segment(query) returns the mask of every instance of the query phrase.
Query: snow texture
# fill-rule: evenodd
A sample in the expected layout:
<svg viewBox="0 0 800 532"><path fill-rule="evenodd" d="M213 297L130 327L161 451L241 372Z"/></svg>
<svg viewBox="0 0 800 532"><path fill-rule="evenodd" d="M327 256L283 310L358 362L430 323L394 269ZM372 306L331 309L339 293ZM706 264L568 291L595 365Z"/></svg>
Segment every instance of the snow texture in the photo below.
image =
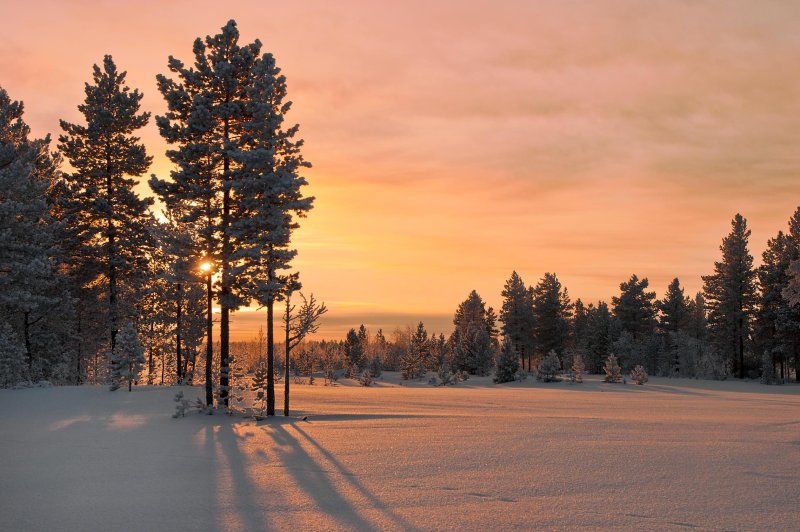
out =
<svg viewBox="0 0 800 532"><path fill-rule="evenodd" d="M421 382L400 381L399 374L387 372L370 388L346 378L339 386L294 386L292 418L278 417L257 422L232 416L192 414L173 420L175 388L135 387L133 393L111 393L100 387L61 387L0 391L0 512L3 530L275 530L552 529L641 529L796 530L800 492L800 386L768 386L746 382L717 382L653 378L647 387L606 384L597 376L586 376L585 384L518 382L494 386L489 378L475 378L453 387L433 387ZM187 400L203 394L201 388L183 388Z"/></svg>

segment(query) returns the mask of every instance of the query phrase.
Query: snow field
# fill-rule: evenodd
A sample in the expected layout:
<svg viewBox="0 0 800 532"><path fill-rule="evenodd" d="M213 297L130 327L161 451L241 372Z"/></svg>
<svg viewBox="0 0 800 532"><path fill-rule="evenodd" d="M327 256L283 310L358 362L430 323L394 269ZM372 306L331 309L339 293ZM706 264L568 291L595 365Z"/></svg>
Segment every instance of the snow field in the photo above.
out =
<svg viewBox="0 0 800 532"><path fill-rule="evenodd" d="M137 387L130 393L89 386L0 391L0 528L7 530L310 530L618 529L795 530L800 514L800 386L764 386L755 383L652 379L645 386L607 384L590 375L585 384L521 382L498 386L478 377L454 387L434 388L422 383L400 384L396 374L386 373L384 382L366 389L346 380L336 387L297 385L292 387L294 416L258 421L222 415L171 418L175 388ZM202 390L183 388L186 397L202 396Z"/></svg>

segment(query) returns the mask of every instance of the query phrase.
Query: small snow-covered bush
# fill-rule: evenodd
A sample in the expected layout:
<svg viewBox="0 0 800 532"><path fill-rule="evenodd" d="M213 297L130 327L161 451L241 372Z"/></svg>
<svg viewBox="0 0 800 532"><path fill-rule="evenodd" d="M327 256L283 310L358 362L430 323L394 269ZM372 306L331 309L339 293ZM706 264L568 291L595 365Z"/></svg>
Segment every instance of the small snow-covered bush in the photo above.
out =
<svg viewBox="0 0 800 532"><path fill-rule="evenodd" d="M366 369L359 377L358 379L361 385L365 387L370 387L373 383L373 378L369 369Z"/></svg>
<svg viewBox="0 0 800 532"><path fill-rule="evenodd" d="M631 372L630 376L633 382L639 385L643 385L644 383L648 382L648 376L643 366L637 365Z"/></svg>
<svg viewBox="0 0 800 532"><path fill-rule="evenodd" d="M264 359L260 359L257 364L254 372L250 387L251 391L255 392L252 405L254 412L262 415L266 408L266 391L268 380L268 368L267 363Z"/></svg>
<svg viewBox="0 0 800 532"><path fill-rule="evenodd" d="M176 410L172 417L174 418L185 417L186 413L192 410L196 410L203 413L206 409L206 405L202 402L200 398L196 398L195 401L191 401L185 398L183 391L179 391L174 398L176 404L175 408Z"/></svg>
<svg viewBox="0 0 800 532"><path fill-rule="evenodd" d="M494 382L499 384L516 380L516 375L519 370L519 359L517 354L513 349L510 341L506 339L498 356L495 362L495 373Z"/></svg>
<svg viewBox="0 0 800 532"><path fill-rule="evenodd" d="M551 350L545 358L540 363L537 369L537 380L544 382L555 382L559 380L558 375L560 371L560 361L555 351Z"/></svg>
<svg viewBox="0 0 800 532"><path fill-rule="evenodd" d="M606 374L604 380L605 382L618 383L622 382L621 368L618 363L616 357L612 352L608 357L604 365L604 370Z"/></svg>
<svg viewBox="0 0 800 532"><path fill-rule="evenodd" d="M129 392L131 390L132 385L141 371L145 362L144 353L144 348L140 342L138 333L132 322L126 322L118 334L113 352L111 354L111 381L110 390L114 391L120 388L123 384L127 384Z"/></svg>

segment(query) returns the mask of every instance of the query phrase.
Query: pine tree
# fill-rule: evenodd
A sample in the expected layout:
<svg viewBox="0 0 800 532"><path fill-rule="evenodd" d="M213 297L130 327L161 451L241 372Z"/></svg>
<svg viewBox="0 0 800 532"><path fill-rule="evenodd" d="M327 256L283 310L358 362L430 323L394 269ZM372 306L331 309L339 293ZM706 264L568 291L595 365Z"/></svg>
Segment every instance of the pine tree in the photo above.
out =
<svg viewBox="0 0 800 532"><path fill-rule="evenodd" d="M402 378L406 380L413 379L423 376L425 372L425 367L430 355L430 343L428 338L428 334L424 326L423 322L419 322L416 331L411 337L411 341L408 350L401 359L401 372Z"/></svg>
<svg viewBox="0 0 800 532"><path fill-rule="evenodd" d="M67 190L63 206L66 218L79 243L82 260L80 267L91 275L89 283L103 282L107 288L110 349L114 351L121 314L119 295L123 284L146 269L144 250L150 246L147 229L150 217L148 207L154 202L149 198L141 199L134 190L137 184L136 177L146 172L152 160L135 133L149 122L150 113L140 111L140 103L143 96L137 89L131 90L125 85L126 72L119 72L110 55L105 55L102 67L93 65L93 83L85 85L86 99L78 108L86 120L86 125L73 124L63 120L59 122L64 132L59 138L59 148L76 171L63 175Z"/></svg>
<svg viewBox="0 0 800 532"><path fill-rule="evenodd" d="M131 391L133 382L138 376L142 369L145 362L144 353L144 348L139 340L138 333L132 323L126 322L119 332L114 351L111 354L111 390L114 391L127 382L128 391Z"/></svg>
<svg viewBox="0 0 800 532"><path fill-rule="evenodd" d="M545 382L554 382L559 380L558 375L561 370L561 363L557 353L552 349L540 363L537 369L537 380Z"/></svg>
<svg viewBox="0 0 800 532"><path fill-rule="evenodd" d="M547 273L533 289L533 301L534 325L533 330L537 349L543 355L553 351L560 356L564 353L569 333L569 321L572 315L572 308L566 288L563 288L555 273Z"/></svg>
<svg viewBox="0 0 800 532"><path fill-rule="evenodd" d="M642 385L648 381L648 376L643 366L637 365L632 371L630 375L633 382L638 385Z"/></svg>
<svg viewBox="0 0 800 532"><path fill-rule="evenodd" d="M31 379L42 377L51 378L57 373L66 373L55 366L67 364L72 355L69 346L72 334L73 301L63 288L66 280L58 271L57 263L60 258L55 242L54 224L49 212L51 192L55 184L58 156L49 152L49 137L35 141L29 138L30 130L23 118L23 104L10 99L6 91L0 88L0 319L6 322L23 347L26 361L26 374Z"/></svg>
<svg viewBox="0 0 800 532"><path fill-rule="evenodd" d="M519 369L519 358L516 351L513 347L509 338L506 337L496 361L494 383L501 383L512 382L516 380L516 376Z"/></svg>
<svg viewBox="0 0 800 532"><path fill-rule="evenodd" d="M286 100L287 92L286 78L281 73L272 54L265 53L256 60L252 68L252 81L246 89L247 100L244 108L248 119L243 122L239 150L232 153L233 160L240 165L231 180L238 205L231 222L231 233L234 237L235 250L232 258L240 262L235 271L237 289L246 298L252 297L267 308L268 364L272 362L273 306L287 291L290 276L280 275L281 271L289 269L291 261L298 253L291 246L292 232L300 226L296 219L305 217L312 208L314 198L303 196L302 189L308 181L299 173L312 165L302 156L303 139L294 139L299 130L299 124L287 125L283 122L293 103ZM268 383L268 415L274 415L274 381ZM256 41L252 47L256 53L260 43Z"/></svg>
<svg viewBox="0 0 800 532"><path fill-rule="evenodd" d="M604 366L604 370L606 374L604 380L605 382L618 383L622 381L621 370L620 366L618 365L616 356L613 354L609 354Z"/></svg>
<svg viewBox="0 0 800 532"><path fill-rule="evenodd" d="M465 301L459 304L455 314L453 322L455 327L450 339L453 351L453 371L465 371L471 374L485 375L490 371L493 364L494 350L495 343L492 336L495 332L494 313L491 307L487 310L485 303L474 289Z"/></svg>
<svg viewBox="0 0 800 532"><path fill-rule="evenodd" d="M205 259L220 273L216 293L220 306L220 367L224 369L228 364L229 354L230 312L245 302L250 294L233 291L243 267L234 256L234 232L244 241L241 228L232 228L234 220L255 217L249 206L239 205L240 187L248 186L257 180L256 171L242 162L260 141L248 128L257 128L260 123L249 106L256 83L255 72L261 48L260 42L242 46L238 45L239 34L235 21L230 20L222 29L221 33L194 41L194 64L191 68L172 56L167 65L177 80L161 75L157 76L159 90L167 102L167 114L155 118L161 135L175 148L167 151L167 155L177 168L171 172L171 182L152 177L149 184L161 200L176 216L176 222L184 226L197 240ZM268 364L274 364L273 302L281 287L275 278L268 276L258 288L268 295ZM211 322L207 331L207 366L206 400L209 404L213 401L209 371L212 361ZM274 381L270 380L267 409L274 413ZM238 244L240 252L252 252L252 247L243 242ZM221 377L220 385L223 389L229 384ZM250 201L264 201L263 197L251 197ZM253 160L260 158L253 152Z"/></svg>
<svg viewBox="0 0 800 532"><path fill-rule="evenodd" d="M603 362L607 356L612 345L611 316L607 304L601 300L595 308L590 304L587 308L587 316L586 349L588 364L591 371L596 373L601 371L603 366Z"/></svg>
<svg viewBox="0 0 800 532"><path fill-rule="evenodd" d="M257 417L263 416L266 409L266 390L268 378L268 368L265 358L260 358L256 365L250 389L255 393L253 401L253 407Z"/></svg>
<svg viewBox="0 0 800 532"><path fill-rule="evenodd" d="M782 370L785 362L784 348L786 347L782 337L780 323L783 317L790 313L790 308L782 293L788 285L789 279L789 266L791 262L790 240L780 230L776 237L768 241L767 247L762 256L762 264L757 271L758 282L760 289L758 294L754 324L754 334L757 352L768 353L773 364L779 358Z"/></svg>
<svg viewBox="0 0 800 532"><path fill-rule="evenodd" d="M612 298L614 316L620 321L623 330L629 332L636 338L646 337L652 333L655 325L656 308L654 303L656 298L655 292L647 292L649 282L647 278L639 279L634 273L629 280L620 284L621 296Z"/></svg>
<svg viewBox="0 0 800 532"><path fill-rule="evenodd" d="M506 282L502 293L503 301L499 318L503 324L502 334L510 340L512 347L524 364L526 357L530 358L534 350L534 341L533 328L534 324L532 292L528 290L520 276L514 271Z"/></svg>
<svg viewBox="0 0 800 532"><path fill-rule="evenodd" d="M351 328L347 334L343 345L343 349L347 364L348 370L348 377L353 378L357 377L363 370L366 362L365 359L364 347L360 338L355 329Z"/></svg>
<svg viewBox="0 0 800 532"><path fill-rule="evenodd" d="M662 330L668 332L677 332L685 326L689 318L689 308L690 302L686 296L678 278L674 278L668 287L664 298L655 304L660 312L659 324Z"/></svg>
<svg viewBox="0 0 800 532"><path fill-rule="evenodd" d="M715 274L703 277L704 285L704 294L709 312L708 318L712 340L717 348L737 370L739 378L744 378L746 343L750 334L750 330L756 293L755 280L756 273L753 268L753 259L748 250L748 241L751 233L744 218L738 213L731 222L732 229L730 234L724 238L721 246L722 260L715 263Z"/></svg>
<svg viewBox="0 0 800 532"><path fill-rule="evenodd" d="M787 285L782 292L783 298L785 303L778 314L776 331L780 338L780 345L782 360L786 358L786 379L789 375L788 364L794 358L795 380L800 383L800 305L796 296L797 292L797 272L800 267L800 207L798 207L789 220L789 229L787 236L786 256L790 264L787 274Z"/></svg>

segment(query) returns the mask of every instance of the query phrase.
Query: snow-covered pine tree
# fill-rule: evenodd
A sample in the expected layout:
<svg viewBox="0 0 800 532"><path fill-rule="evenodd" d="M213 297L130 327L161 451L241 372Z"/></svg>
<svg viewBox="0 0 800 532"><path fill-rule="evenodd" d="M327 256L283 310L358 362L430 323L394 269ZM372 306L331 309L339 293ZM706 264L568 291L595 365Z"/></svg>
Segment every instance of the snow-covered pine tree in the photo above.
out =
<svg viewBox="0 0 800 532"><path fill-rule="evenodd" d="M558 375L561 370L561 363L557 353L552 349L543 360L539 364L537 371L537 380L545 382L554 382L559 381Z"/></svg>
<svg viewBox="0 0 800 532"><path fill-rule="evenodd" d="M516 376L519 369L519 357L517 351L513 346L509 336L507 335L504 341L498 357L496 359L494 383L498 383L512 382L516 380Z"/></svg>
<svg viewBox="0 0 800 532"><path fill-rule="evenodd" d="M419 322L416 330L411 339L409 349L401 358L401 372L402 378L406 380L418 378L425 374L425 366L430 354L430 343L428 338L428 334L424 326L423 322Z"/></svg>
<svg viewBox="0 0 800 532"><path fill-rule="evenodd" d="M231 232L235 238L234 259L239 260L237 285L246 298L253 298L267 308L268 363L273 359L272 346L272 314L275 301L280 300L287 291L288 277L279 273L289 268L298 251L290 247L292 234L299 226L298 219L305 217L312 208L314 198L304 196L302 189L308 183L300 173L311 166L302 155L303 140L298 138L299 124L287 125L285 119L293 104L288 101L286 79L271 53L265 53L255 61L252 71L252 81L246 89L247 97L245 108L248 118L243 124L239 150L231 154L239 165L232 182L234 192L238 199L238 212L232 221ZM268 386L268 415L274 414L274 382Z"/></svg>
<svg viewBox="0 0 800 532"><path fill-rule="evenodd" d="M642 385L648 381L648 376L643 366L641 365L636 365L630 374L632 381L638 385Z"/></svg>
<svg viewBox="0 0 800 532"><path fill-rule="evenodd" d="M589 368L590 372L598 373L602 371L605 358L611 347L612 341L612 318L608 306L605 302L600 301L596 307L590 304L587 308L587 319L586 342L587 364Z"/></svg>
<svg viewBox="0 0 800 532"><path fill-rule="evenodd" d="M755 279L756 273L753 268L753 258L748 251L748 242L751 232L747 227L747 221L738 213L732 220L730 234L724 238L721 246L722 260L715 263L714 274L703 277L706 304L709 310L708 320L712 340L718 352L725 354L735 368L739 378L744 378L745 360L745 346L749 338L756 293Z"/></svg>
<svg viewBox="0 0 800 532"><path fill-rule="evenodd" d="M577 354L573 357L572 370L574 373L574 381L578 383L583 383L583 375L585 372L585 365L583 361L583 357L579 354Z"/></svg>
<svg viewBox="0 0 800 532"><path fill-rule="evenodd" d="M351 327L346 336L343 345L343 350L346 360L347 378L357 378L363 370L366 362L364 354L364 347L360 338L356 330Z"/></svg>
<svg viewBox="0 0 800 532"><path fill-rule="evenodd" d="M634 273L629 280L620 284L620 296L612 298L614 316L619 320L623 331L630 332L635 339L646 337L653 333L656 322L656 308L655 304L656 294L647 290L649 283L647 278L640 279Z"/></svg>
<svg viewBox="0 0 800 532"><path fill-rule="evenodd" d="M65 289L68 284L56 265L61 258L55 242L53 220L49 212L60 158L49 152L49 137L35 140L29 138L30 129L23 119L23 106L21 102L12 101L4 89L0 88L0 319L11 326L25 353L27 377L34 380L41 378L53 379L59 376L65 378L73 374L68 367L73 357L74 319L73 301Z"/></svg>
<svg viewBox="0 0 800 532"><path fill-rule="evenodd" d="M119 295L123 284L146 269L144 250L152 246L147 228L151 216L147 208L154 202L151 198L140 198L134 189L137 184L136 177L146 172L152 160L135 133L149 122L150 113L140 111L141 93L125 85L126 72L119 72L111 56L105 55L102 67L93 65L93 82L85 85L86 101L77 107L86 120L86 126L60 120L64 134L59 136L59 148L75 171L63 174L66 189L62 206L65 218L77 240L80 250L80 268L89 275L89 283L101 283L107 288L107 310L111 351L114 351L121 313Z"/></svg>
<svg viewBox="0 0 800 532"><path fill-rule="evenodd" d="M243 46L238 44L239 34L235 21L230 20L219 34L194 41L194 64L191 68L172 56L167 66L177 79L171 79L163 75L157 76L159 90L167 102L168 112L156 118L160 133L175 148L167 151L167 155L177 168L171 172L171 181L150 178L151 188L176 216L176 222L186 227L196 238L206 261L213 264L220 274L216 292L220 307L220 366L224 368L228 363L230 344L230 312L244 303L248 296L241 291L234 292L242 266L234 255L236 250L232 226L235 220L249 217L242 214L234 184L241 176L246 142L254 136L245 132L245 124L253 121L252 114L246 107L251 97L248 92L254 85L254 70L262 47L259 41ZM207 332L206 368L212 365L211 332L210 327ZM209 404L213 401L211 382L207 378L206 399ZM273 338L270 334L268 345L272 350ZM221 386L226 387L229 383L220 381ZM272 287L273 278L266 281ZM272 326L272 314L267 325Z"/></svg>
<svg viewBox="0 0 800 532"><path fill-rule="evenodd" d="M266 390L268 378L268 367L265 358L260 358L256 365L250 389L255 393L253 401L253 408L256 416L263 416L266 409Z"/></svg>
<svg viewBox="0 0 800 532"><path fill-rule="evenodd" d="M537 350L542 354L548 354L554 350L558 356L562 356L568 338L569 328L569 321L572 315L572 308L567 290L563 288L555 273L546 273L533 290L533 303L534 323L533 332Z"/></svg>
<svg viewBox="0 0 800 532"><path fill-rule="evenodd" d="M137 330L131 322L125 322L116 338L115 348L111 355L111 391L115 391L125 384L128 386L128 391L131 391L133 383L137 378L142 369L145 362L144 353L144 348L141 343L138 336Z"/></svg>
<svg viewBox="0 0 800 532"><path fill-rule="evenodd" d="M688 319L688 313L690 302L686 296L678 278L674 278L672 282L668 285L667 291L663 299L656 302L656 306L660 312L659 321L660 328L664 331L676 333L685 326Z"/></svg>
<svg viewBox="0 0 800 532"><path fill-rule="evenodd" d="M603 368L606 374L604 378L605 382L617 383L622 382L621 368L618 364L616 356L611 352L606 360Z"/></svg>

